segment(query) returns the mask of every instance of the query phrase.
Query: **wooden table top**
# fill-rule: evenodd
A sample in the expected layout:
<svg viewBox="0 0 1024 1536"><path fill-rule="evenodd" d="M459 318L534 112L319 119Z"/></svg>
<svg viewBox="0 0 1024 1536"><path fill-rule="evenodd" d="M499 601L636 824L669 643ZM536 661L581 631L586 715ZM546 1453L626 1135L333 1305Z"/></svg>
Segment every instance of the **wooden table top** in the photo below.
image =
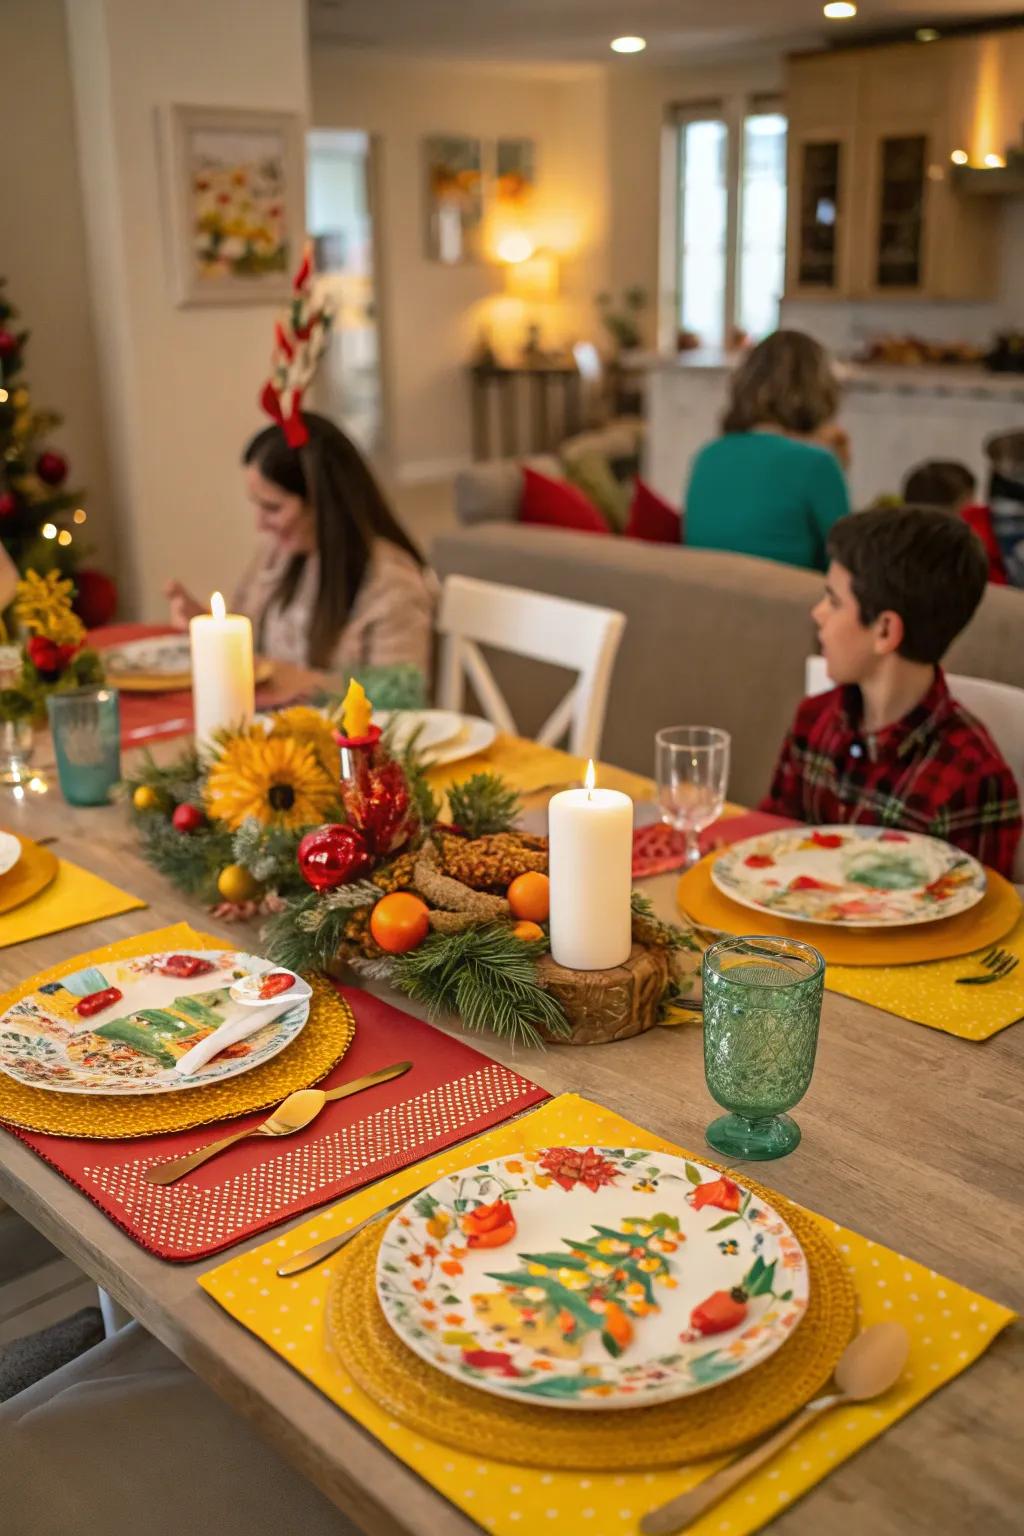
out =
<svg viewBox="0 0 1024 1536"><path fill-rule="evenodd" d="M790 1197L1011 1307L1024 1310L1024 1222L1021 1218L1024 1142L1024 1027L1011 1028L982 1044L965 1042L826 992L817 1067L809 1093L797 1112L804 1138L795 1153L773 1165L756 1165L758 1175ZM22 1143L0 1137L0 1194L197 1373L371 1536L478 1536L479 1529L223 1312L196 1284L198 1274L223 1262L230 1252L195 1265L170 1265L141 1250ZM1010 1405L1020 1388L1021 1330L1019 1324L1002 1334L979 1362L843 1466L771 1525L785 1536L905 1536L912 1533L1016 1532L1024 1498L1024 1470ZM184 919L237 943L254 938L250 927L220 923L174 890L140 859L125 810L116 806L82 810L65 806L54 781L48 794L0 799L0 822L26 835L57 837L56 851L150 902L148 908L0 951L0 986L6 987L77 952ZM705 1088L700 1030L686 1026L607 1045L517 1054L497 1039L474 1036L474 1044L555 1092L577 1091L696 1151L703 1146L703 1128L718 1110ZM645 883L658 909L671 917L675 876Z"/></svg>

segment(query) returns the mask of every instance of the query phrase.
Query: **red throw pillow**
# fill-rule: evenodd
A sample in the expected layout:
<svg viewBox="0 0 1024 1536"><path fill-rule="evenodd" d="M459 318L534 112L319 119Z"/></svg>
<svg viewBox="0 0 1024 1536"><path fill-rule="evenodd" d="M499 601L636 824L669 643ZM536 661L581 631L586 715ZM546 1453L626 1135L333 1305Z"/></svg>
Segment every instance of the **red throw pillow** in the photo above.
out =
<svg viewBox="0 0 1024 1536"><path fill-rule="evenodd" d="M681 544L682 515L648 487L639 477L636 481L624 536L652 542Z"/></svg>
<svg viewBox="0 0 1024 1536"><path fill-rule="evenodd" d="M523 466L523 490L519 522L610 535L610 529L601 515L584 494L575 486L566 481L555 480Z"/></svg>

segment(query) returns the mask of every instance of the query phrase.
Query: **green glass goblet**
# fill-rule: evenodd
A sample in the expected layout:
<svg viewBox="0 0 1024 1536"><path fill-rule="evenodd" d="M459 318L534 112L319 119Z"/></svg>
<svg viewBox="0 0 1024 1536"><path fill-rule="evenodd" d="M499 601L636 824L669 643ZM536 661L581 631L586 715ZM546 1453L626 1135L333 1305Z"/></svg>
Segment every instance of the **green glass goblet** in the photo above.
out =
<svg viewBox="0 0 1024 1536"><path fill-rule="evenodd" d="M712 1122L705 1132L710 1146L732 1159L768 1160L791 1152L801 1140L800 1128L785 1112L802 1100L811 1080L816 1053L826 962L809 944L778 937L729 938L708 948L703 957L704 1056L707 1086L715 1101L730 1113Z"/></svg>

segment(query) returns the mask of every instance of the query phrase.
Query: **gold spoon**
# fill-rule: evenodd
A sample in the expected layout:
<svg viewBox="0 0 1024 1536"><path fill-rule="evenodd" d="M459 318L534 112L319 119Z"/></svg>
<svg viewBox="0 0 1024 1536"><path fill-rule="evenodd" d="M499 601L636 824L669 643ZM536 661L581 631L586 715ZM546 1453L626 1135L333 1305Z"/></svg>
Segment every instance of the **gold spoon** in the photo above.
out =
<svg viewBox="0 0 1024 1536"><path fill-rule="evenodd" d="M823 1412L847 1402L872 1400L892 1387L903 1372L909 1353L909 1337L902 1325L892 1322L870 1326L850 1342L833 1372L837 1391L808 1403L796 1416L767 1439L700 1484L645 1515L639 1524L643 1536L671 1536L691 1524L696 1518L772 1458Z"/></svg>
<svg viewBox="0 0 1024 1536"><path fill-rule="evenodd" d="M168 1163L156 1165L145 1172L144 1177L149 1184L164 1185L172 1183L227 1147L249 1136L261 1135L269 1137L278 1137L290 1135L306 1127L319 1113L327 1099L327 1094L318 1088L294 1091L257 1127L232 1134L187 1157Z"/></svg>

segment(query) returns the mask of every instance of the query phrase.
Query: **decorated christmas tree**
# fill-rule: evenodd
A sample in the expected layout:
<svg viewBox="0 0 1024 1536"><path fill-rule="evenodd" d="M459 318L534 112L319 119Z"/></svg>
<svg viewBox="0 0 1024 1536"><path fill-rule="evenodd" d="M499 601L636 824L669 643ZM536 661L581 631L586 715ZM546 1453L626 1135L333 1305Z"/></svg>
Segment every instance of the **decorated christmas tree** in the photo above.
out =
<svg viewBox="0 0 1024 1536"><path fill-rule="evenodd" d="M29 332L17 327L18 312L6 296L6 280L0 277L0 540L21 573L33 569L41 574L56 569L65 575L73 572L83 551L79 529L86 520L80 492L66 487L69 466L64 456L47 445L47 439L63 418L53 412L35 409L24 373Z"/></svg>

